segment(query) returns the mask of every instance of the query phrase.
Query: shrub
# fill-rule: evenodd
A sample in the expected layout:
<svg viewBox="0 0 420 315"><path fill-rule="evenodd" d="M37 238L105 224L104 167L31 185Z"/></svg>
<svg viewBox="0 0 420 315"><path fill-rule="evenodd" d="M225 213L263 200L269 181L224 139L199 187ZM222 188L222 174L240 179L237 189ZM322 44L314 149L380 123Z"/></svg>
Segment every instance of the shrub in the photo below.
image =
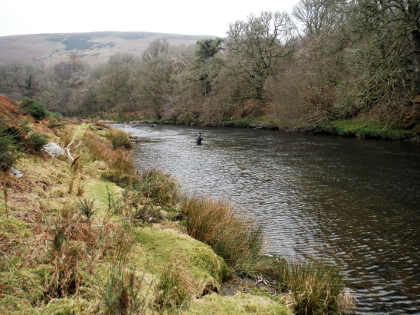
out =
<svg viewBox="0 0 420 315"><path fill-rule="evenodd" d="M2 134L0 130L0 170L2 171L6 171L10 169L13 165L17 158L15 149L12 137L8 135Z"/></svg>
<svg viewBox="0 0 420 315"><path fill-rule="evenodd" d="M146 302L146 298L139 294L140 288L143 284L144 277L140 279L136 279L135 269L129 269L120 262L115 265L111 266L106 284L101 292L103 311L104 314L143 314L147 305Z"/></svg>
<svg viewBox="0 0 420 315"><path fill-rule="evenodd" d="M22 102L21 107L23 111L29 114L37 121L42 120L47 116L48 112L45 106L45 105L39 103L28 98Z"/></svg>
<svg viewBox="0 0 420 315"><path fill-rule="evenodd" d="M185 286L186 281L182 278L182 273L177 267L171 266L164 270L161 274L159 281L155 289L156 291L155 305L161 312L165 309L169 310L169 311L181 308L183 306L189 301L190 297L190 293Z"/></svg>
<svg viewBox="0 0 420 315"><path fill-rule="evenodd" d="M115 154L111 146L107 141L103 141L99 136L94 133L90 131L87 131L84 136L83 139L83 143L85 143L89 150L92 158L94 160L102 160L107 162L111 160L114 154Z"/></svg>
<svg viewBox="0 0 420 315"><path fill-rule="evenodd" d="M15 131L7 127L2 121L0 116L0 170L5 171L9 170L13 165L17 158L17 154L15 142L16 138Z"/></svg>
<svg viewBox="0 0 420 315"><path fill-rule="evenodd" d="M82 200L80 200L78 204L78 209L86 216L89 221L95 212L94 207L94 200L84 199Z"/></svg>
<svg viewBox="0 0 420 315"><path fill-rule="evenodd" d="M336 268L317 262L291 263L279 258L269 258L262 262L261 267L257 267L256 270L269 277L276 280L279 291L291 291L295 301L294 310L297 314L333 314L343 312L341 305L343 305L341 292L343 291L344 285L342 277Z"/></svg>
<svg viewBox="0 0 420 315"><path fill-rule="evenodd" d="M112 129L110 133L109 132L108 137L111 141L113 148L114 149L123 148L128 149L132 149L132 144L128 135L124 132L120 130Z"/></svg>
<svg viewBox="0 0 420 315"><path fill-rule="evenodd" d="M163 219L159 208L154 207L153 204L145 203L147 204L137 207L132 215L133 219L141 221L143 223L154 223L158 222Z"/></svg>
<svg viewBox="0 0 420 315"><path fill-rule="evenodd" d="M48 232L52 238L52 245L49 252L51 263L54 267L52 274L52 280L49 285L48 290L48 296L51 298L68 296L77 294L83 281L82 277L80 261L87 259L88 254L83 245L84 242L91 244L90 246L95 247L97 240L97 235L89 226L80 222L78 216L74 215L74 208L63 208L61 212L61 216L49 227Z"/></svg>
<svg viewBox="0 0 420 315"><path fill-rule="evenodd" d="M48 142L48 138L45 134L34 132L29 135L26 141L29 148L36 152L40 152L43 146L47 144Z"/></svg>
<svg viewBox="0 0 420 315"><path fill-rule="evenodd" d="M129 152L121 148L114 150L112 149L111 145L92 132L88 131L85 134L83 141L89 149L92 160L104 160L110 169L102 174L103 177L121 186L127 186L136 183L135 173L135 169Z"/></svg>
<svg viewBox="0 0 420 315"><path fill-rule="evenodd" d="M105 162L110 166L110 170L102 174L103 177L123 187L135 184L137 180L135 176L135 169L130 155L127 151L120 149L113 151L113 154L111 154L110 159Z"/></svg>
<svg viewBox="0 0 420 315"><path fill-rule="evenodd" d="M123 212L125 204L121 198L116 198L112 192L110 191L108 186L106 186L107 196L107 201L108 209L107 207L108 214L113 215L121 215Z"/></svg>
<svg viewBox="0 0 420 315"><path fill-rule="evenodd" d="M134 165L133 163L129 152L120 149L115 151L111 158L110 163L111 168L120 172L127 175L134 173Z"/></svg>
<svg viewBox="0 0 420 315"><path fill-rule="evenodd" d="M184 198L182 205L182 210L186 217L186 228L189 235L211 246L217 254L224 258L228 264L240 272L247 273L251 273L254 265L257 261L263 244L263 237L261 227L246 219L241 219L234 215L232 206L223 201L213 201L208 199L192 198Z"/></svg>
<svg viewBox="0 0 420 315"><path fill-rule="evenodd" d="M155 169L151 169L143 172L140 176L138 185L136 187L137 191L143 196L150 199L156 203L162 206L167 206L173 204L178 200L179 194L178 186L176 182L168 175L161 172Z"/></svg>

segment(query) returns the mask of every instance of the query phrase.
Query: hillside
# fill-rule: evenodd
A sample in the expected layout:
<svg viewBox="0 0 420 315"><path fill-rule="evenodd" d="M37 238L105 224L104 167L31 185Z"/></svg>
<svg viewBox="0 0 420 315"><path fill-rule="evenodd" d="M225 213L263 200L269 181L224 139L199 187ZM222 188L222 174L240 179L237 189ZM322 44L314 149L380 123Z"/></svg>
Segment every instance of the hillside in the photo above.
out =
<svg viewBox="0 0 420 315"><path fill-rule="evenodd" d="M166 39L170 44L177 45L188 45L193 44L198 40L212 36L193 36L172 34L141 32L93 32L91 33L68 33L25 35L0 37L0 65L15 62L25 62L40 61L46 64L52 64L68 59L69 55L76 54L82 60L92 65L105 62L107 61L109 57L117 53L128 53L136 55L141 55L148 45L153 41L159 39Z"/></svg>

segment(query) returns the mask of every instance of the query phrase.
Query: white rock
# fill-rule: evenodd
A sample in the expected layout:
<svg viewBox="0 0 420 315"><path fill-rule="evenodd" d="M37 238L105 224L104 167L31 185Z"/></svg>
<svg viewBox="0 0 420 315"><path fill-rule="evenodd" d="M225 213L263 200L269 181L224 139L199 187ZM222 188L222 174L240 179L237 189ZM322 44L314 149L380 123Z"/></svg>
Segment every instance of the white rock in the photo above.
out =
<svg viewBox="0 0 420 315"><path fill-rule="evenodd" d="M49 154L52 158L55 158L56 156L65 155L65 151L64 150L61 146L56 143L52 142L49 143L43 146L42 150Z"/></svg>
<svg viewBox="0 0 420 315"><path fill-rule="evenodd" d="M10 175L15 177L17 178L21 178L23 176L22 172L12 167L10 169Z"/></svg>

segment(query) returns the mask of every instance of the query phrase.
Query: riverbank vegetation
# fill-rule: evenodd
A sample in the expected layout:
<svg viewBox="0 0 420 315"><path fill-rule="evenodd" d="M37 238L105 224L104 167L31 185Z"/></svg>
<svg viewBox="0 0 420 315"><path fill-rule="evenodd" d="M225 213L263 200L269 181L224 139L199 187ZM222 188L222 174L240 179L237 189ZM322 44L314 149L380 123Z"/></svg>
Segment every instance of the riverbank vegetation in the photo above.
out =
<svg viewBox="0 0 420 315"><path fill-rule="evenodd" d="M335 269L326 265L311 263L295 264L264 255L261 229L250 219L242 219L228 203L181 195L176 180L156 170L146 170L136 175L130 153L130 145L112 145L127 137L106 125L84 121L61 119L47 111L44 119L35 119L19 105L2 97L0 109L5 115L0 128L1 183L2 195L0 201L0 313L18 313L67 314L73 313L132 314L207 314L213 312L233 314L284 314L339 313L344 311L345 294L341 277ZM53 142L67 150L63 154L50 156L44 149L34 151L27 139L35 132L42 133L49 143ZM225 286L233 287L229 295L223 294Z"/></svg>
<svg viewBox="0 0 420 315"><path fill-rule="evenodd" d="M417 1L405 0L367 0L352 2L337 0L300 0L291 14L279 12L265 12L231 24L225 38L211 38L197 42L195 46L172 46L162 39L152 42L141 57L125 54L115 55L105 64L92 68L78 61L76 52L69 61L50 66L14 64L0 66L0 92L12 95L32 97L48 105L49 109L68 115L88 115L132 120L145 119L185 124L263 127L330 132L344 121L353 126L355 120L370 127L354 132L342 132L341 126L333 133L389 139L418 139L420 112L420 7ZM404 136L394 136L402 129Z"/></svg>

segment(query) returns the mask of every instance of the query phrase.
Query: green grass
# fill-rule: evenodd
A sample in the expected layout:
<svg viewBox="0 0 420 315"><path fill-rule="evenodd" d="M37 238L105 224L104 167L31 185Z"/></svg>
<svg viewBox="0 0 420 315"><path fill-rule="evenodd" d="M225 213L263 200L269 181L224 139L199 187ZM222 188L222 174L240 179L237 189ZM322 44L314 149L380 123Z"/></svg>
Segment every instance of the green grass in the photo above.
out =
<svg viewBox="0 0 420 315"><path fill-rule="evenodd" d="M212 288L219 289L223 280L229 277L230 272L226 264L221 257L217 256L209 246L198 241L186 235L171 229L167 229L161 230L149 227L137 228L134 233L136 242L142 246L134 248L132 253L136 258L135 263L139 266L146 266L147 271L151 272L152 274L159 275L166 270L169 264L178 266L178 268L188 275L191 289L196 296L200 296L206 288Z"/></svg>
<svg viewBox="0 0 420 315"><path fill-rule="evenodd" d="M155 288L156 294L154 302L155 306L159 311L168 310L169 312L173 312L177 309L184 308L188 307L189 302L191 298L191 294L188 289L186 282L182 275L182 270L179 270L174 264L173 266L169 266L161 273L159 281Z"/></svg>
<svg viewBox="0 0 420 315"><path fill-rule="evenodd" d="M109 205L108 204L109 200L108 199L108 192L112 194L114 198L120 198L122 189L114 183L109 182L102 179L90 179L86 181L84 188L85 190L85 196L90 199L95 201L95 206L97 214L102 217L107 213Z"/></svg>
<svg viewBox="0 0 420 315"><path fill-rule="evenodd" d="M337 268L318 262L313 262L293 263L280 258L275 258L267 257L261 260L258 266L256 266L256 271L271 279L276 281L279 292L291 292L294 300L294 310L296 314L340 314L345 307L352 307L352 300L346 306L343 302L342 294L344 287L343 279Z"/></svg>
<svg viewBox="0 0 420 315"><path fill-rule="evenodd" d="M396 140L402 140L407 139L413 136L413 132L409 130L398 129L394 129L387 126L383 123L379 121L373 120L341 120L332 122L322 127L323 129L328 130L341 136L356 137L362 139L373 139Z"/></svg>

